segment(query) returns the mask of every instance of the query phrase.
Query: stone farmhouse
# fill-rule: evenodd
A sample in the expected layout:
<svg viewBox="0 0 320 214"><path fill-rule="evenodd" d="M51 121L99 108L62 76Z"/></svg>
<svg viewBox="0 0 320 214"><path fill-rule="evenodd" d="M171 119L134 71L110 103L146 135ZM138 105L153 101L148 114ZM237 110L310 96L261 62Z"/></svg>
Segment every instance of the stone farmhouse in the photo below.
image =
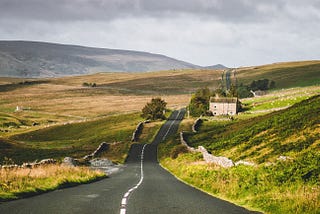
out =
<svg viewBox="0 0 320 214"><path fill-rule="evenodd" d="M209 107L209 111L211 111L213 115L235 115L238 113L239 107L239 101L237 97L211 97L210 100Z"/></svg>

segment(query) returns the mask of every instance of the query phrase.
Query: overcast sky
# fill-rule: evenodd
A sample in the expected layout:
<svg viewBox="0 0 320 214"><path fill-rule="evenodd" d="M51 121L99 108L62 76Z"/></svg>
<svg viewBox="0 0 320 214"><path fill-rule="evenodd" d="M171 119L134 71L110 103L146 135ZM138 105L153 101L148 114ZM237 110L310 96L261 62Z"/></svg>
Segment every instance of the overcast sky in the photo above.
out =
<svg viewBox="0 0 320 214"><path fill-rule="evenodd" d="M137 50L162 54L199 65L210 65L219 63L232 67L266 64L276 62L315 59L320 59L320 0L163 0L0 0L0 40L27 40L53 42L98 47Z"/></svg>

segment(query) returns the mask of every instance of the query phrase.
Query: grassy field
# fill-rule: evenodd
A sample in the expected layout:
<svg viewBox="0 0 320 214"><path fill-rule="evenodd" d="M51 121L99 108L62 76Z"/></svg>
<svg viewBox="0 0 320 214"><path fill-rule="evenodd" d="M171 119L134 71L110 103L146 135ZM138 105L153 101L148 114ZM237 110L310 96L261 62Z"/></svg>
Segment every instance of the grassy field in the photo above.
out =
<svg viewBox="0 0 320 214"><path fill-rule="evenodd" d="M253 161L257 163L261 163L275 160L280 155L287 155L295 157L298 155L303 155L302 151L306 152L319 149L320 129L319 125L320 113L320 97L317 96L307 101L295 104L287 109L245 120L238 120L222 122L211 121L205 122L201 129L201 133L195 135L193 134L187 135L189 143L194 146L203 145L215 154L229 157L236 161L242 159Z"/></svg>
<svg viewBox="0 0 320 214"><path fill-rule="evenodd" d="M269 92L271 93L264 95L266 96L252 98L240 99L245 109L245 113L270 112L270 111L277 110L291 106L294 104L309 98L318 94L320 94L320 86L299 87L286 89Z"/></svg>
<svg viewBox="0 0 320 214"><path fill-rule="evenodd" d="M133 114L140 111L145 104L153 97L161 96L168 104L168 108L174 109L186 106L190 100L190 94L200 87L208 86L212 89L217 87L222 71L210 70L173 70L166 71L143 73L105 73L83 76L43 79L0 78L0 134L1 148L0 157L1 161L5 156L10 157L19 162L50 157L60 157L74 154L80 156L90 151L102 141L112 142L119 141L127 142L135 125L140 121L137 115L131 120L121 122L119 129L112 129L108 132L101 127L115 126L115 118L121 118L123 114ZM250 83L251 80L271 77L276 83L277 88L299 85L303 82L312 85L318 81L320 61L307 61L303 62L282 63L256 67L238 69L239 82ZM242 100L247 112L238 117L244 119L267 113L271 111L287 107L297 102L320 92L319 85L308 87L281 90L260 98ZM126 151L128 146L121 146L117 143L115 150ZM84 82L91 83L96 83L97 87L83 87ZM145 137L150 138L149 133L143 133L142 142ZM123 160L122 154L119 159L112 155L115 160ZM150 128L150 131L155 131L158 127ZM18 105L21 111L14 111Z"/></svg>
<svg viewBox="0 0 320 214"><path fill-rule="evenodd" d="M300 87L308 86L313 85L319 85L320 81L320 61L301 61L299 62L294 62L276 63L268 65L258 66L238 69L237 76L239 82L243 82L245 84L249 84L251 81L259 79L268 79L276 81L276 88L279 89L283 88Z"/></svg>
<svg viewBox="0 0 320 214"><path fill-rule="evenodd" d="M8 136L35 129L40 129L53 124L61 124L72 121L72 122L83 121L90 119L94 119L106 116L140 111L143 106L153 97L161 96L168 104L168 108L177 108L186 106L190 100L190 94L200 87L207 87L213 89L218 87L222 72L218 70L172 70L166 71L143 73L103 73L84 76L44 79L32 79L0 78L0 132L1 136ZM319 85L320 80L319 73L320 61L307 61L303 62L280 63L256 67L238 69L238 82L248 84L253 80L268 78L276 82L276 89L304 86ZM97 87L84 87L82 83L96 83ZM18 105L22 111L14 111ZM283 106L276 103L275 106Z"/></svg>
<svg viewBox="0 0 320 214"><path fill-rule="evenodd" d="M37 194L53 190L59 188L67 187L72 186L83 183L88 183L106 177L104 172L90 170L90 169L82 167L69 167L57 165L49 165L45 166L40 166L36 168L31 169L27 168L5 169L0 169L0 201L5 201L20 198Z"/></svg>
<svg viewBox="0 0 320 214"><path fill-rule="evenodd" d="M111 143L108 151L101 155L122 164L131 145L131 134L141 120L139 111L152 97L161 97L168 103L167 108L176 109L187 106L190 100L191 93L202 87L217 88L223 71L209 70L172 70L166 71L143 73L105 73L83 76L43 79L0 78L0 163L7 157L18 163L49 158L55 158L60 159L66 156L79 158L91 153L103 141ZM258 170L250 169L248 174L268 175L266 169L279 170L275 168L260 168L261 164L268 161L273 162L280 153L291 157L297 160L310 152L319 150L319 126L311 126L310 121L319 116L319 110L313 104L313 112L312 117L302 117L300 112L306 112L309 107L294 111L295 107L284 110L295 103L320 93L319 87L320 79L320 61L307 61L303 62L280 63L276 64L238 69L237 76L239 83L249 84L253 80L257 80L267 78L276 82L276 90L261 98L250 98L242 101L247 112L237 116L236 121L205 121L199 134L188 134L188 140L195 146L203 144L211 151L219 155L225 155L235 160L242 159L253 161L260 165ZM197 155L186 154L175 159L179 153L183 153L187 151L180 146L175 145L176 141L172 139L172 144L166 144L163 150L169 158L164 160L166 165L173 170L176 166L184 170L180 164L187 164L194 176L212 172L201 171L203 166ZM319 197L318 191L313 184L307 183L306 185L284 186L280 193L276 189L271 191L273 197L284 192L294 199L294 190L310 199L310 207L319 205L313 203L315 197ZM161 126L161 122L146 124L138 143L150 143ZM189 131L193 120L188 118L179 129ZM259 206L267 210L282 198L273 203L262 201ZM237 175L245 169L241 168L232 172L222 171L226 176ZM248 194L247 200L238 202L250 206L252 195ZM224 197L237 201L235 196L219 194ZM86 87L83 83L95 83L97 87ZM313 157L302 161L308 162L318 158L317 153ZM283 126L285 122L294 124L294 128ZM224 182L229 180L222 176L218 182ZM297 205L306 208L305 201ZM280 109L284 109L279 112L267 114ZM277 125L275 129L268 130L273 125ZM231 185L224 188L237 188ZM260 205L264 203L271 203L267 206ZM247 195L245 190L240 196ZM279 182L271 184L281 186ZM18 105L20 111L15 111ZM292 187L291 192L285 192ZM252 176L258 180L262 178ZM3 184L1 188L7 188ZM296 132L292 131L299 127ZM296 166L294 161L292 167ZM220 171L216 170L219 175Z"/></svg>
<svg viewBox="0 0 320 214"><path fill-rule="evenodd" d="M128 151L128 144L131 140L132 133L137 125L142 119L137 112L136 114L128 114L111 116L88 122L74 123L62 125L57 125L45 128L11 136L9 138L3 139L1 144L2 148L2 152L0 154L0 158L2 161L5 157L10 157L16 162L20 163L24 161L46 158L62 158L66 156L81 157L94 151L100 143L105 142L110 143L119 142L116 149L117 151L124 150L121 154L116 154L121 157ZM114 146L109 147L112 150Z"/></svg>
<svg viewBox="0 0 320 214"><path fill-rule="evenodd" d="M298 101L292 106L286 109L259 116L253 114L245 118L240 116L234 120L208 120L203 123L199 133L187 132L187 140L191 146L203 145L214 155L228 157L234 161L243 160L254 162L255 166L246 166L240 165L229 169L225 169L204 162L200 153L189 153L181 147L178 136L174 137L160 147L159 153L161 164L181 179L192 185L218 197L232 201L240 205L267 213L319 213L320 201L319 203L320 191L319 187L320 173L319 165L320 161L320 128L319 124L320 118L320 96L317 95L299 103ZM285 155L288 159L284 162L278 158ZM181 125L186 128L192 124L186 122ZM258 102L262 98L256 98L251 101ZM295 94L294 90L290 91Z"/></svg>

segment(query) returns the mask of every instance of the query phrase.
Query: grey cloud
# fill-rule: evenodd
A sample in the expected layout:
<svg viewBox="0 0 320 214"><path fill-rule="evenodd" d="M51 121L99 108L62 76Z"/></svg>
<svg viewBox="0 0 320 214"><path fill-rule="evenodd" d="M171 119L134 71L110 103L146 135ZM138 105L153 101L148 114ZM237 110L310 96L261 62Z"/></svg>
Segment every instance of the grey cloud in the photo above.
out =
<svg viewBox="0 0 320 214"><path fill-rule="evenodd" d="M35 40L100 47L139 50L163 54L200 65L208 65L216 63L222 63L228 66L248 65L304 59L315 59L319 58L320 41L319 37L320 9L320 0L224 0L69 0L0 0L0 39Z"/></svg>
<svg viewBox="0 0 320 214"><path fill-rule="evenodd" d="M282 0L262 0L258 1L254 0L168 0L80 0L57 0L53 1L41 0L0 0L0 17L5 18L44 20L53 21L100 20L106 21L116 19L120 19L124 17L139 17L150 16L148 17L176 16L180 14L191 14L197 16L203 16L220 20L236 22L242 21L251 22L262 21L267 19L280 12L286 1ZM267 6L265 10L261 9L264 5Z"/></svg>
<svg viewBox="0 0 320 214"><path fill-rule="evenodd" d="M135 5L135 1L125 0L57 0L53 1L39 0L26 0L22 1L18 0L0 0L0 17L4 18L23 19L54 21L100 20L117 17L117 16L121 17L126 14L130 14L134 11Z"/></svg>

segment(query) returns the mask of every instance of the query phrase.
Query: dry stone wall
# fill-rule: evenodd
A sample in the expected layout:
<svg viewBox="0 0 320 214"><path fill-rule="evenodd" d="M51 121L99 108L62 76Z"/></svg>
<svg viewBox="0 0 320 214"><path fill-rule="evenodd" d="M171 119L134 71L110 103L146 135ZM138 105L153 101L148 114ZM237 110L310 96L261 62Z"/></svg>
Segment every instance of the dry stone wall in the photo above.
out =
<svg viewBox="0 0 320 214"><path fill-rule="evenodd" d="M104 142L100 144L96 150L92 153L83 157L84 160L88 160L93 158L95 157L102 152L107 150L109 148L109 144L105 142Z"/></svg>
<svg viewBox="0 0 320 214"><path fill-rule="evenodd" d="M145 120L147 121L140 122L137 126L134 132L133 132L131 141L133 142L137 142L141 133L142 133L143 128L145 123L149 123L151 121L149 120Z"/></svg>
<svg viewBox="0 0 320 214"><path fill-rule="evenodd" d="M54 164L58 163L57 162L56 160L52 159L44 159L38 162L36 161L31 163L27 162L29 163L24 163L21 165L13 164L9 165L5 165L1 166L0 164L0 168L7 169L24 168L33 168L45 165Z"/></svg>
<svg viewBox="0 0 320 214"><path fill-rule="evenodd" d="M200 126L203 121L201 118L197 118L199 119L196 119L192 127L192 130L195 134L197 132Z"/></svg>
<svg viewBox="0 0 320 214"><path fill-rule="evenodd" d="M198 152L202 153L203 157L203 158L206 162L207 163L212 163L225 168L231 167L242 164L244 165L253 166L256 164L249 162L241 160L235 163L232 160L222 156L215 156L209 153L203 146L199 146L198 149L194 148L189 146L184 137L184 133L182 132L180 132L180 143L187 147L188 151L193 152Z"/></svg>

